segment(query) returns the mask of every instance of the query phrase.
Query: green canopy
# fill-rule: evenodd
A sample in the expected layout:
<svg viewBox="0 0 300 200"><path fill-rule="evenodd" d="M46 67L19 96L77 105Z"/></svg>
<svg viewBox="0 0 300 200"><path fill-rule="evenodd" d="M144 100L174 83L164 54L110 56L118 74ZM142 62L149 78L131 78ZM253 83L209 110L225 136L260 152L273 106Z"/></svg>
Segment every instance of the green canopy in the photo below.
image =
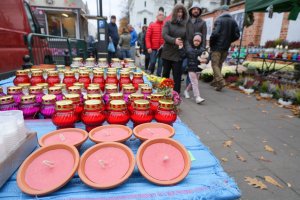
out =
<svg viewBox="0 0 300 200"><path fill-rule="evenodd" d="M273 12L290 12L289 17L290 20L296 20L300 11L300 0L246 0L245 7L245 11L246 13L255 12L267 12L267 10L266 10L269 6L273 5Z"/></svg>

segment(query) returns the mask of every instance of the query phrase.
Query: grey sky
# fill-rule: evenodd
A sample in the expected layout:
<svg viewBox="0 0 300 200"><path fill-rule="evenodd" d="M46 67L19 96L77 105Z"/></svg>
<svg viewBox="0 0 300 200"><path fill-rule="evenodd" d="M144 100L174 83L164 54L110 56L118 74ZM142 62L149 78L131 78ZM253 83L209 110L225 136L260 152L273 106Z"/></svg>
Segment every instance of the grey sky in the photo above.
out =
<svg viewBox="0 0 300 200"><path fill-rule="evenodd" d="M116 16L119 21L121 14L121 10L122 8L120 4L125 1L123 0L102 0L103 8L103 15L108 17L108 18L112 15L116 15ZM98 0L83 0L83 1L88 3L88 7L90 11L91 15L96 15L97 13L97 1L100 1Z"/></svg>

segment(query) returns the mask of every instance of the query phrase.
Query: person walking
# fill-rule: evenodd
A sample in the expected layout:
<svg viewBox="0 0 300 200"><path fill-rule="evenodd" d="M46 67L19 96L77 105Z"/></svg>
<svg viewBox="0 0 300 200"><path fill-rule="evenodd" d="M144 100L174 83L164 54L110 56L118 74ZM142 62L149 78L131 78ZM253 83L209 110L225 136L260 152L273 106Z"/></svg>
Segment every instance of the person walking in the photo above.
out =
<svg viewBox="0 0 300 200"><path fill-rule="evenodd" d="M163 60L163 77L168 78L170 77L170 73L172 69L172 71L174 82L175 82L174 89L180 95L181 86L182 64L182 59L180 56L178 47L185 44L186 36L186 23L188 18L187 9L180 3L175 5L172 12L172 16L171 20L166 22L163 28L163 37L165 41L162 52L161 56Z"/></svg>
<svg viewBox="0 0 300 200"><path fill-rule="evenodd" d="M240 35L240 31L238 26L236 22L229 13L229 7L226 5L224 5L219 8L218 13L219 17L215 20L213 30L210 39L211 56L212 68L214 73L214 77L213 81L211 85L216 87L216 91L221 91L225 85L225 81L223 77L221 72L223 63L228 55L228 51L230 47L231 43L239 39Z"/></svg>
<svg viewBox="0 0 300 200"><path fill-rule="evenodd" d="M119 45L121 50L122 55L122 59L129 58L131 58L130 46L131 38L131 34L130 36L129 31L125 26L122 31L122 33L120 37Z"/></svg>
<svg viewBox="0 0 300 200"><path fill-rule="evenodd" d="M116 57L117 46L119 42L119 37L118 28L116 24L116 16L112 15L110 21L110 23L108 25L108 33L109 41L112 41L114 45L115 49L115 52L112 52L108 51L108 62L111 63L111 59Z"/></svg>
<svg viewBox="0 0 300 200"><path fill-rule="evenodd" d="M149 69L151 74L153 74L155 70L155 66L158 60L158 65L156 73L157 76L161 77L162 69L162 59L158 56L158 52L159 50L162 46L164 42L162 34L163 27L164 13L161 11L159 11L156 17L156 21L150 24L146 36L146 44L147 50L150 55L150 62Z"/></svg>
<svg viewBox="0 0 300 200"><path fill-rule="evenodd" d="M147 50L146 45L146 35L148 28L147 26L143 26L142 29L142 30L138 35L138 45L140 48L140 53L145 55L145 69L147 72L149 64L150 60L150 56Z"/></svg>
<svg viewBox="0 0 300 200"><path fill-rule="evenodd" d="M187 67L188 75L191 81L187 86L184 93L188 92L192 87L196 103L199 104L205 101L200 95L199 88L199 80L200 72L203 70L199 67L201 63L207 63L207 61L208 60L199 58L205 50L201 45L202 41L202 34L200 33L195 33L194 37L193 38L193 44L185 50L182 45L179 46L180 52L181 57L187 59ZM185 98L190 98L188 94L188 96L185 94Z"/></svg>
<svg viewBox="0 0 300 200"><path fill-rule="evenodd" d="M128 27L129 33L130 31L131 38L130 45L130 49L131 59L134 60L135 60L136 48L136 43L138 38L137 33L133 27L133 26L129 24Z"/></svg>

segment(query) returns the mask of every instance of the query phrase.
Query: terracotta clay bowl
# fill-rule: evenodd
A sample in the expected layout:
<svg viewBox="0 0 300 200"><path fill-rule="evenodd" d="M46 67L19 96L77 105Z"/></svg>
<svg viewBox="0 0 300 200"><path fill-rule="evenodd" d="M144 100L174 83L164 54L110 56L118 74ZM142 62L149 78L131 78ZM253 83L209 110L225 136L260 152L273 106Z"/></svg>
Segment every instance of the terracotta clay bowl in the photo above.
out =
<svg viewBox="0 0 300 200"><path fill-rule="evenodd" d="M190 158L188 153L184 146L178 142L173 139L167 138L158 138L156 139L148 140L143 143L139 148L136 156L137 164L138 168L140 172L146 179L155 184L160 185L174 185L178 183L184 179L188 174L190 170L191 164ZM175 177L171 179L166 180L162 180L154 177L156 176L147 172L146 167L143 162L143 157L145 153L146 150L153 145L159 145L162 143L167 145L171 145L171 147L177 149L177 155L179 151L183 159L181 160L185 163L180 163L183 164L183 169L179 171L178 175ZM160 157L159 153L156 152L155 154L152 154L152 159L155 158L149 163L154 163L156 159L160 162L164 162L164 160L160 161ZM173 158L171 157L175 154L169 153L170 158L167 157L166 159L170 159L165 162L170 162L172 164L168 166L171 167L177 166L178 163L172 163ZM160 147L156 149L158 150L157 151L162 152L162 155L165 148L164 147ZM156 172L157 170L158 172L159 168L154 168ZM169 172L168 168L165 173ZM164 157L161 159L165 159Z"/></svg>
<svg viewBox="0 0 300 200"><path fill-rule="evenodd" d="M89 132L89 136L90 140L94 142L95 143L112 142L124 142L129 139L132 135L132 131L129 127L122 125L116 125L110 124L112 125L106 125L95 128ZM105 139L97 138L96 135L97 134L102 130L107 129L114 129L116 128L126 130L127 134L120 137L113 138L109 138ZM107 133L112 135L114 134L117 134L118 132L111 132ZM108 137L110 136L109 134Z"/></svg>
<svg viewBox="0 0 300 200"><path fill-rule="evenodd" d="M95 189L109 189L114 188L120 185L126 181L129 178L133 171L135 166L135 160L133 152L125 145L120 143L114 142L106 142L104 143L100 143L92 147L85 151L85 152L81 157L78 172L78 174L81 180L87 185ZM122 151L127 157L128 158L129 166L124 175L119 179L108 183L104 181L101 184L94 181L90 180L86 173L86 164L91 157L100 150L108 147L111 148L115 148ZM123 167L122 163L119 163L120 159L113 160L118 162L112 162L112 166ZM96 171L98 175L99 174L101 173L100 170L102 166L96 166L96 169L92 169L95 170L99 170L100 171ZM110 155L109 154L109 159L114 159L114 157ZM101 172L105 174L110 172ZM108 167L111 163L107 163ZM104 155L99 153L98 155ZM100 162L101 160L97 161Z"/></svg>
<svg viewBox="0 0 300 200"><path fill-rule="evenodd" d="M23 192L29 195L36 196L43 196L51 193L56 191L61 188L69 182L77 171L79 164L80 157L78 152L76 148L73 146L66 145L62 144L56 144L54 145L53 145L42 147L36 151L31 154L22 164L19 169L17 176L17 182L18 186L21 190ZM66 179L60 180L58 184L56 185L51 187L43 190L37 189L30 187L28 183L26 181L26 173L34 160L46 153L54 150L65 150L68 152L70 152L73 157L74 161L74 163L70 170L65 178ZM42 183L49 182L47 178L42 178L38 180L44 180L44 182Z"/></svg>
<svg viewBox="0 0 300 200"><path fill-rule="evenodd" d="M53 131L47 134L42 136L39 140L39 145L43 147L44 146L46 146L56 144L61 144L72 145L76 147L78 149L80 149L81 145L88 139L88 133L84 130L77 128L67 128L65 129L61 129ZM71 137L69 134L74 132L82 134L82 138L80 138L76 141L77 140L72 141L68 141L68 138L73 140L75 138L69 138ZM58 138L56 138L62 140L60 141L48 141L47 143L47 140L51 138L56 137L56 134ZM70 133L65 137L63 134L65 133ZM71 143L68 143L69 142Z"/></svg>
<svg viewBox="0 0 300 200"><path fill-rule="evenodd" d="M167 124L161 123L146 123L136 126L133 130L133 134L142 141L145 141L150 139L161 138L169 138L173 137L175 133L175 129L171 126ZM160 135L159 132L158 132L151 130L151 128L155 130L156 129L164 129L170 133ZM141 134L141 131L145 130L151 133L146 135Z"/></svg>

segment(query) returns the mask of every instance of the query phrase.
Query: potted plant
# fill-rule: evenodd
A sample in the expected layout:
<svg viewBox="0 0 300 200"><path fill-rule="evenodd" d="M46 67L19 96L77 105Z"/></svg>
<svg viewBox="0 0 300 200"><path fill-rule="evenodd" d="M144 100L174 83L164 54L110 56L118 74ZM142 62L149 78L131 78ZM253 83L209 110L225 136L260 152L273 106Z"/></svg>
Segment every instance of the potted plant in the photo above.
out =
<svg viewBox="0 0 300 200"><path fill-rule="evenodd" d="M268 99L273 97L273 94L270 94L269 89L269 83L268 81L264 81L261 85L259 89L260 95L262 98L266 98Z"/></svg>
<svg viewBox="0 0 300 200"><path fill-rule="evenodd" d="M252 94L255 90L259 84L259 81L256 80L250 77L246 77L244 81L243 88L244 86L244 92L249 95L250 94Z"/></svg>
<svg viewBox="0 0 300 200"><path fill-rule="evenodd" d="M284 106L290 106L292 103L292 101L295 97L295 90L291 89L289 89L285 86L281 86L280 90L281 96L281 98L279 98L278 103Z"/></svg>

